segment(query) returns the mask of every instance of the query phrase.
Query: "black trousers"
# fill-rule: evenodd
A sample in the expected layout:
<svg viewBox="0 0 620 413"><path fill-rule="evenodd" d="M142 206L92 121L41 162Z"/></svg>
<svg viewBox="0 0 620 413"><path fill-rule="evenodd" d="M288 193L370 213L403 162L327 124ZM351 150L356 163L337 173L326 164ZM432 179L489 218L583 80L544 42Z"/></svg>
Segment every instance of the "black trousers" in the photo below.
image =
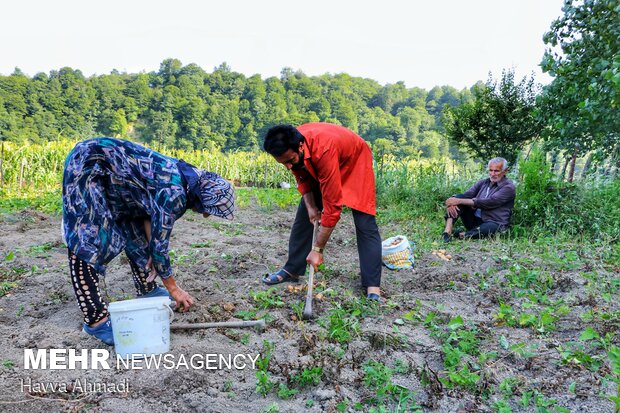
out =
<svg viewBox="0 0 620 413"><path fill-rule="evenodd" d="M108 316L107 304L102 296L99 286L99 275L91 265L77 257L71 250L68 250L69 267L72 280L72 284L77 301L84 316L84 322L89 325L95 323ZM156 282L147 282L148 275L146 271L138 266L127 256L131 267L133 280L138 297L146 294L154 289L158 286Z"/></svg>
<svg viewBox="0 0 620 413"><path fill-rule="evenodd" d="M464 238L469 239L478 239L487 237L500 229L500 225L493 222L483 222L483 220L475 215L475 208L463 205L457 205L460 211L458 216L453 222L460 218L467 231L465 233ZM456 194L455 198L464 198L463 194ZM449 217L446 213L446 219Z"/></svg>
<svg viewBox="0 0 620 413"><path fill-rule="evenodd" d="M380 287L382 264L381 255L381 239L375 217L356 210L352 210L356 233L358 251L360 262L362 287ZM309 220L308 213L305 203L302 199L297 210L295 220L292 227L289 242L289 253L284 269L292 275L303 275L307 266L306 259L312 248L313 225Z"/></svg>

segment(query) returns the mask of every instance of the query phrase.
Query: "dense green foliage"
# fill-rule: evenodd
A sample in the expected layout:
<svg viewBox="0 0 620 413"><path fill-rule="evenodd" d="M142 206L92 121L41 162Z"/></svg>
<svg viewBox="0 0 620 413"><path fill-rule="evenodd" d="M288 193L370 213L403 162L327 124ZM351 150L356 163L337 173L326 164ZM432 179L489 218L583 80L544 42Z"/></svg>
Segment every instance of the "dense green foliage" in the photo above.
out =
<svg viewBox="0 0 620 413"><path fill-rule="evenodd" d="M177 59L168 59L162 62L158 72L131 74L118 72L86 78L80 71L66 67L48 74L40 73L29 79L18 68L11 76L0 76L0 135L9 141L40 143L65 138L76 140L103 135L135 139L151 144L155 148L250 150L257 148L267 128L280 123L300 124L305 122L322 121L341 124L350 128L372 143L380 139L395 154L438 158L449 154L449 143L442 134L441 111L445 105L455 105L470 98L470 90L458 91L450 86L436 87L429 91L417 88L407 89L402 82L383 86L373 80L353 77L342 74L311 77L285 68L279 78L262 79L259 75L248 77L233 71L224 63L209 74L195 64L183 65Z"/></svg>
<svg viewBox="0 0 620 413"><path fill-rule="evenodd" d="M512 227L507 236L524 237L570 236L617 242L620 238L620 180L615 178L594 177L573 183L565 182L556 175L552 173L544 155L535 149L526 160L519 161L519 172L508 176L516 182L517 194L512 220ZM437 239L443 228L444 200L454 194L463 192L486 175L478 169L453 168L441 163L399 162L386 163L382 173L378 173L377 186L380 223L394 222L407 222L407 233L414 239L428 239L430 234L434 234Z"/></svg>
<svg viewBox="0 0 620 413"><path fill-rule="evenodd" d="M542 70L555 77L552 83L545 87L540 100L540 112L547 126L544 132L551 147L584 153L591 150L595 150L606 156L620 157L620 0L565 0L563 11L564 15L552 23L550 31L544 35L544 41L548 46L541 64Z"/></svg>
<svg viewBox="0 0 620 413"><path fill-rule="evenodd" d="M535 106L538 89L533 78L525 78L516 84L513 70L503 71L500 82L493 80L491 76L486 84L473 88L474 100L455 107L447 107L445 111L445 126L447 135L454 141L469 149L481 159L491 159L500 155L513 164L520 152L528 142L538 137L541 126L535 114Z"/></svg>
<svg viewBox="0 0 620 413"><path fill-rule="evenodd" d="M518 174L511 177L517 181L517 197L513 222L516 234L536 232L540 234L561 232L613 239L620 239L620 179L595 175L576 183L566 183L552 172L545 155L535 148L526 160L519 162ZM465 166L459 162L434 161L397 158L392 155L384 155L377 159L376 168L379 215L381 221L411 222L411 233L425 238L428 233L440 233L444 200L453 194L463 192L477 180L485 176L480 167L472 164ZM60 208L60 188L64 159L73 146L72 141L59 141L38 145L21 146L11 143L5 143L2 186L0 184L0 210L13 210L29 207L46 212L58 212ZM165 154L184 159L193 164L215 172L233 181L238 186L246 186L276 188L282 182L293 184L293 178L289 171L277 163L266 153L236 152L227 153L203 151L163 150ZM250 202L262 205L292 205L300 200L296 190L285 191L273 189L274 193L255 190L241 190L238 202L243 206Z"/></svg>
<svg viewBox="0 0 620 413"><path fill-rule="evenodd" d="M564 182L552 173L543 153L535 149L528 159L520 164L519 173L517 178L518 186L513 223L519 232L529 233L534 230L543 233L561 232L572 235L582 235L612 240L620 240L620 180L598 181L594 178L575 183Z"/></svg>

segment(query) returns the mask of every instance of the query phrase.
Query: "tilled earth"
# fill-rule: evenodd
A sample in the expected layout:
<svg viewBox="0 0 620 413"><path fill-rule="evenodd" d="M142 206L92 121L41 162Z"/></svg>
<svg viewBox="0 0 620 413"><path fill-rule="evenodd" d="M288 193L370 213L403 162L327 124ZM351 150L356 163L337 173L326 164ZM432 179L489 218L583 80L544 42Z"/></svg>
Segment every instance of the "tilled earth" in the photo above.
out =
<svg viewBox="0 0 620 413"><path fill-rule="evenodd" d="M189 213L175 225L171 242L177 282L198 300L191 312L176 315L174 322L204 322L266 317L268 324L263 332L250 329L209 329L172 332L171 353L177 357L208 353L270 355L266 373L273 386L265 396L257 393L257 372L249 368L242 370L216 370L196 369L24 370L24 349L91 349L107 347L81 331L81 316L69 280L66 252L60 233L60 217L27 211L0 217L0 280L3 284L0 308L0 411L15 412L97 411L106 412L232 412L369 411L399 411L398 397L394 397L394 388L407 389L412 397L408 403L412 410L446 412L513 411L549 411L612 412L613 404L606 398L615 392L605 352L578 338L589 325L617 345L616 325L612 321L579 316L587 312L617 312L615 300L603 300L587 274L597 273L598 281L612 285L617 274L596 265L596 258L570 261L571 254L555 268L542 258L530 257L530 268L548 272L548 286L541 304L565 302L568 313L557 304L551 319L540 318L529 327L512 321L509 309L498 318L501 303L517 310L528 297L514 293L515 262L528 262L501 240L418 247L415 251L416 270L384 271L382 287L387 302L381 308L365 303L360 289L354 227L350 214L344 214L325 253L326 266L317 276L315 307L316 319L307 323L297 320L305 296L304 283L279 285L270 292L260 281L262 274L278 269L286 257L287 241L295 210L251 205L241 209L233 222L201 217ZM128 392L106 393L27 391L22 382L72 382L79 380L129 384ZM463 331L472 333L478 348L459 362L458 372L476 372L478 380L462 384L447 371L446 342L458 347ZM134 293L128 264L122 255L112 262L104 281L111 300L132 298ZM388 388L371 370L370 361L389 367ZM384 238L407 231L394 224L380 228ZM321 369L316 383L299 382L304 372ZM288 397L277 392L280 383L299 392ZM601 367L592 367L577 351L577 345ZM345 321L338 330L338 317Z"/></svg>

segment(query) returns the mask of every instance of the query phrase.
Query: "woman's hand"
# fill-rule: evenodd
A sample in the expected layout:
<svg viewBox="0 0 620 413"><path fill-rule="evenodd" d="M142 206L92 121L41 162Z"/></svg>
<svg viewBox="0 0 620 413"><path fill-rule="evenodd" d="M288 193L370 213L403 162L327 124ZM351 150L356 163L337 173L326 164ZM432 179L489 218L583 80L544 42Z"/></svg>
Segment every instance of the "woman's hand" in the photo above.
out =
<svg viewBox="0 0 620 413"><path fill-rule="evenodd" d="M194 302L194 298L188 293L179 287L177 287L171 291L169 289L169 293L172 297L172 298L176 303L176 309L181 312L185 312L189 310L193 306Z"/></svg>
<svg viewBox="0 0 620 413"><path fill-rule="evenodd" d="M149 274L146 280L148 282L152 282L156 279L157 273L153 265L152 264L152 258L150 255L146 265Z"/></svg>
<svg viewBox="0 0 620 413"><path fill-rule="evenodd" d="M165 287L172 298L176 303L176 309L181 312L186 312L193 306L194 302L194 298L188 293L179 287L177 285L175 280L173 276L171 276L162 280Z"/></svg>

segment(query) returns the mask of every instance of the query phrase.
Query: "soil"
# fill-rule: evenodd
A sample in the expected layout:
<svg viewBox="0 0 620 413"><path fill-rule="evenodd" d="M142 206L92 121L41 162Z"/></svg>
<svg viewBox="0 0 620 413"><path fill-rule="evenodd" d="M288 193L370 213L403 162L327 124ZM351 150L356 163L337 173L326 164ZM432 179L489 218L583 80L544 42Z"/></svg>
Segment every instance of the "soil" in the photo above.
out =
<svg viewBox="0 0 620 413"><path fill-rule="evenodd" d="M171 241L177 282L198 300L191 312L177 313L174 322L198 323L239 319L239 312L256 310L259 316L268 315L267 327L262 331L251 329L211 329L171 332L171 352L175 357L209 353L264 355L264 341L274 344L268 373L273 382L291 384L291 378L306 367L323 367L322 382L305 387L286 401L273 390L265 397L256 392L257 379L255 370L155 369L65 370L24 370L24 349L111 349L81 331L81 314L74 300L67 267L67 253L61 238L60 217L29 211L3 215L0 220L0 268L0 281L17 283L0 301L0 411L15 412L95 411L100 412L257 412L278 405L279 412L336 411L337 404L348 399L347 411L353 411L354 403L367 401L375 395L363 382L365 361L374 360L391 367L399 360L410 367L407 373L394 373L393 382L412 390L423 412L489 411L501 395L496 392L481 398L484 392L444 386L437 378L445 375L441 343L422 323L402 317L414 309L420 313L422 320L431 310L444 319L460 316L483 336L483 350L498 352L498 356L487 363L477 389L496 387L505 377L516 377L528 389L534 388L572 412L611 412L614 406L606 397L616 391L613 383L605 380L605 367L595 373L575 363L561 363L558 345L576 340L587 325L576 316L598 304L584 289L583 268L563 269L553 273L555 286L548 298L570 300L572 312L559 320L556 330L542 335L531 329L499 325L494 318L501 302L510 297L510 289L500 283L509 266L505 260L497 259L492 241L443 246L445 253L417 248L415 270L390 271L384 268L382 290L387 302L375 315L361 317L361 331L349 344L331 344L320 321L332 308L361 295L355 234L351 214L344 214L326 250L326 270L317 274L317 291L323 290L323 300L314 299L314 311L318 318L308 322L299 322L289 304L304 301L305 289L278 285L275 293L286 305L259 311L251 293L268 290L260 281L265 273L277 270L286 258L288 235L294 216L294 208L268 208L252 205L241 209L232 222L188 214L175 225ZM128 383L128 392L98 393L35 391L23 390L22 382L74 382L78 379L94 382ZM105 280L107 295L113 300L133 298L134 292L127 260L121 255L110 264ZM510 343L527 343L536 355L522 358L499 345L502 335ZM519 392L509 400L513 411L534 411L533 403L526 408L518 406ZM399 234L400 228L394 225L381 227L383 238ZM481 289L484 274L492 273L498 282Z"/></svg>

